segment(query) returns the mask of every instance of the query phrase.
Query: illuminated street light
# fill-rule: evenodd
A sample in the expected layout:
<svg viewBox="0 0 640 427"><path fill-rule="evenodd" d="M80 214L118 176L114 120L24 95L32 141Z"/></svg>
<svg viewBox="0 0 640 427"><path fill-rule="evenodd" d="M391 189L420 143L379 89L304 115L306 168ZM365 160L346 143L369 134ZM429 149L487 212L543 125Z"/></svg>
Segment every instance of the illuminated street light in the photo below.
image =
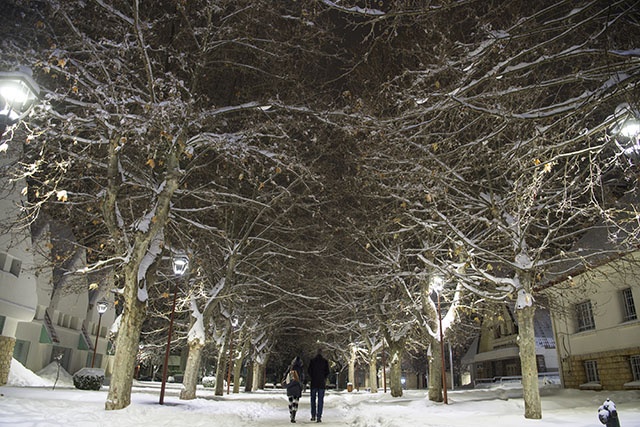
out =
<svg viewBox="0 0 640 427"><path fill-rule="evenodd" d="M185 274L188 268L189 263L189 259L185 256L180 256L173 259L173 268L174 274L178 275L176 276L181 276Z"/></svg>
<svg viewBox="0 0 640 427"><path fill-rule="evenodd" d="M0 139L4 134L7 127L14 125L27 116L37 101L40 95L40 88L30 76L22 72L12 72L0 71Z"/></svg>
<svg viewBox="0 0 640 427"><path fill-rule="evenodd" d="M622 103L616 109L614 115L615 122L611 130L616 143L624 155L634 160L640 159L640 116L637 110L634 110L628 103Z"/></svg>
<svg viewBox="0 0 640 427"><path fill-rule="evenodd" d="M92 360L91 364L91 368L95 367L94 366L100 332L101 321L103 314L107 311L108 307L108 302L103 300L97 302L96 309L98 313L99 317L94 348Z"/></svg>
<svg viewBox="0 0 640 427"><path fill-rule="evenodd" d="M442 376L443 396L443 400L444 404L448 404L445 360L444 351L443 331L442 324L441 308L440 299L440 295L444 288L444 280L442 276L438 275L433 275L431 279L431 290L435 292L437 296L437 310L439 326L440 343L441 353Z"/></svg>
<svg viewBox="0 0 640 427"><path fill-rule="evenodd" d="M164 404L164 399L167 377L168 364L169 358L171 339L172 334L177 293L177 281L174 281L173 292L173 300L168 333L168 337L165 355L162 378L162 382L160 394L159 404ZM181 277L186 273L189 263L189 259L185 256L178 256L173 259L173 270L175 275Z"/></svg>

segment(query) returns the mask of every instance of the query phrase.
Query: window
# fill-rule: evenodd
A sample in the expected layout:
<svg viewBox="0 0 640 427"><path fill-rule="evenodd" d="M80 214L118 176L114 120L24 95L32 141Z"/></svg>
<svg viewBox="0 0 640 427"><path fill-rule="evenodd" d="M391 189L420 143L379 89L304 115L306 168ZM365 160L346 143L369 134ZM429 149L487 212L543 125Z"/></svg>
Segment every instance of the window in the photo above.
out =
<svg viewBox="0 0 640 427"><path fill-rule="evenodd" d="M631 288L628 288L621 291L622 300L623 304L623 308L624 314L623 321L629 321L637 319L637 314L634 302Z"/></svg>
<svg viewBox="0 0 640 427"><path fill-rule="evenodd" d="M12 274L16 277L19 277L22 263L21 260L15 259L13 259L11 263L10 272Z"/></svg>
<svg viewBox="0 0 640 427"><path fill-rule="evenodd" d="M633 381L640 381L640 355L635 355L630 357L631 370L632 370L633 377Z"/></svg>
<svg viewBox="0 0 640 427"><path fill-rule="evenodd" d="M497 339L498 339L502 337L502 333L501 328L500 326L495 326L494 333L494 338Z"/></svg>
<svg viewBox="0 0 640 427"><path fill-rule="evenodd" d="M585 361L585 371L588 383L598 383L600 382L597 368L597 361L593 360L588 360L590 361Z"/></svg>
<svg viewBox="0 0 640 427"><path fill-rule="evenodd" d="M12 256L5 253L0 253L0 270L9 272L16 277L19 277L21 270L22 265L22 261L18 259L13 258ZM11 264L7 267L7 263ZM5 268L9 268L8 270Z"/></svg>
<svg viewBox="0 0 640 427"><path fill-rule="evenodd" d="M29 341L20 340L16 340L14 348L13 357L15 359L21 363L26 366L29 352L30 345Z"/></svg>
<svg viewBox="0 0 640 427"><path fill-rule="evenodd" d="M580 303L576 305L577 318L578 328L577 327L578 332L586 331L595 329L595 324L593 316L592 305L590 301L585 301L587 302Z"/></svg>

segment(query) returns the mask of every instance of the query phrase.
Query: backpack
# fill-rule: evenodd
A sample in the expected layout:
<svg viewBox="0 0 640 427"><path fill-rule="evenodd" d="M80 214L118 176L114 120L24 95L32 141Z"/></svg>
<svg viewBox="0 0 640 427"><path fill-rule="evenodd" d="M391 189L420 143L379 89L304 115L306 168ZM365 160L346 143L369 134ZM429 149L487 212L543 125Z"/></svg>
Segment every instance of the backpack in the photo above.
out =
<svg viewBox="0 0 640 427"><path fill-rule="evenodd" d="M291 380L286 386L287 397L288 396L292 396L296 398L300 398L302 394L302 386L300 382L292 379Z"/></svg>

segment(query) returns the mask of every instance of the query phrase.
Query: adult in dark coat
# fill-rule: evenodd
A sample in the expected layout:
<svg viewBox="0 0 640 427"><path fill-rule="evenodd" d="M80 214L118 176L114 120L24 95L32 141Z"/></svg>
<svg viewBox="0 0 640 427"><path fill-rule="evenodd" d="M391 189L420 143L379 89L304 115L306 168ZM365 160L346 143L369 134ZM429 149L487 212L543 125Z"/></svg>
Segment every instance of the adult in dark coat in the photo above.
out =
<svg viewBox="0 0 640 427"><path fill-rule="evenodd" d="M327 360L322 355L321 349L319 349L316 356L309 362L308 372L311 383L311 393L310 397L311 405L311 421L321 422L323 411L323 405L327 379L329 375L329 365Z"/></svg>

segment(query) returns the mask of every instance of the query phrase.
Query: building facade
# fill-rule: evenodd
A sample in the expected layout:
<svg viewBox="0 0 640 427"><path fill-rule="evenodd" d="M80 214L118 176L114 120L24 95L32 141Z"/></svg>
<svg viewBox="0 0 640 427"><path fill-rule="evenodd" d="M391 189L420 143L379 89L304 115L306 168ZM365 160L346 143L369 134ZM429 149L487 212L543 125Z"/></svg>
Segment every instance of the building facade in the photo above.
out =
<svg viewBox="0 0 640 427"><path fill-rule="evenodd" d="M23 180L11 181L7 177L3 177L0 183L0 385L5 384L8 378L12 357L16 342L16 332L19 325L24 322L31 322L37 310L37 287L32 243L29 228L15 226L16 220L20 215L20 209L22 198L21 191L25 184ZM0 154L0 169L4 174L22 154L19 144L9 144L6 151Z"/></svg>
<svg viewBox="0 0 640 427"><path fill-rule="evenodd" d="M624 257L615 259L595 268L591 268L574 277L570 277L545 291L553 302L552 315L555 334L558 345L558 356L561 363L561 377L564 388L607 390L640 389L640 323L637 312L640 302L640 251Z"/></svg>
<svg viewBox="0 0 640 427"><path fill-rule="evenodd" d="M109 328L114 322L113 296L108 290L112 281L108 276L70 274L86 265L84 250L78 249L71 231L63 225L42 217L37 222L27 225L20 222L25 182L3 179L0 188L0 216L3 227L0 231L0 385L6 384L13 357L35 373L55 360L71 374L84 367L91 366L109 369L107 357L108 343L106 338ZM12 142L0 157L0 167L5 171L9 170L12 163L22 156L20 145ZM101 316L94 307L99 300L105 300L111 308ZM96 341L99 345L94 353Z"/></svg>
<svg viewBox="0 0 640 427"><path fill-rule="evenodd" d="M490 318L485 318L482 323L480 334L473 342L470 348L461 361L464 370L468 372L467 378L470 385L475 386L509 380L519 380L522 374L519 350L517 343L518 327L513 307L507 305L503 305L500 312ZM557 375L559 368L550 315L546 309L538 308L535 313L534 322L536 345L537 370L540 375Z"/></svg>

